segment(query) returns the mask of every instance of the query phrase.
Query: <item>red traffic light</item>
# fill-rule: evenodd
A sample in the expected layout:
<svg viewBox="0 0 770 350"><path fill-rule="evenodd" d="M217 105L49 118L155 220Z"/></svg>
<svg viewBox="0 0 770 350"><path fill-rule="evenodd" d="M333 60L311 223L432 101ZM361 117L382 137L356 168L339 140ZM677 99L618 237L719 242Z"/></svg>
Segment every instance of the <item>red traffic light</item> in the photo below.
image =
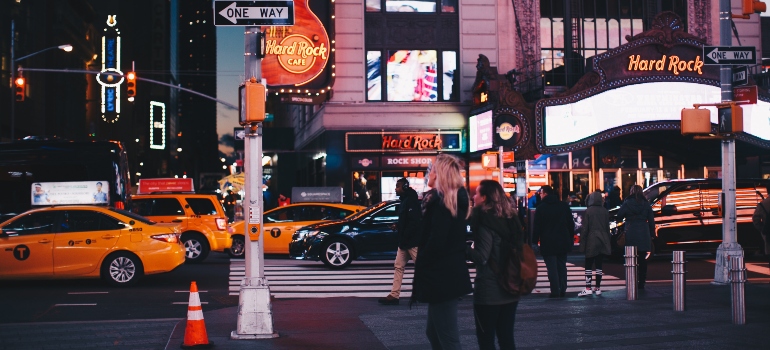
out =
<svg viewBox="0 0 770 350"><path fill-rule="evenodd" d="M15 100L19 102L24 101L25 97L25 78L21 77L17 77L14 81L15 87Z"/></svg>
<svg viewBox="0 0 770 350"><path fill-rule="evenodd" d="M125 76L126 76L127 97L128 97L131 102L134 97L135 97L136 93L136 76L135 72L127 72Z"/></svg>

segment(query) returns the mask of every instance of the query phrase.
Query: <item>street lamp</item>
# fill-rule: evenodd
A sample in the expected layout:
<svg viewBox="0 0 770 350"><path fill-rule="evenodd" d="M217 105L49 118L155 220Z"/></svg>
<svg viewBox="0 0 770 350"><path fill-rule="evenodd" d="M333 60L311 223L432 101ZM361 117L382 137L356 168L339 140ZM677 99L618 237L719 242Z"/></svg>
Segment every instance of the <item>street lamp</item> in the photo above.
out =
<svg viewBox="0 0 770 350"><path fill-rule="evenodd" d="M10 59L11 67L10 71L12 83L16 78L16 63L28 58L49 50L56 49L60 49L66 52L71 52L73 49L72 45L68 44L49 47L27 55L17 58L14 57L15 53L15 23L13 19L11 22L11 36ZM15 93L13 88L11 88L10 97L11 95L11 110L10 117L11 121L10 132L10 137L12 143L15 138L14 132L15 126Z"/></svg>

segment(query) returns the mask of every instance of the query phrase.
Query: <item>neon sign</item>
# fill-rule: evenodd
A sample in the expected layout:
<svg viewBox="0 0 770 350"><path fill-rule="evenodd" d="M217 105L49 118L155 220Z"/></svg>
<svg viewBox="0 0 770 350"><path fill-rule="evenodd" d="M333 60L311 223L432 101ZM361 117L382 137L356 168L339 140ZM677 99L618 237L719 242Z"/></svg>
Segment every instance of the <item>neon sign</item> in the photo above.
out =
<svg viewBox="0 0 770 350"><path fill-rule="evenodd" d="M97 82L101 85L101 108L102 118L105 122L114 123L118 121L120 114L120 89L117 89L123 81L123 74L120 70L120 58L121 42L120 33L116 26L116 15L108 15L107 24L109 28L104 29L105 33L102 39L102 67L100 72L96 77Z"/></svg>
<svg viewBox="0 0 770 350"><path fill-rule="evenodd" d="M277 40L266 40L266 55L277 55L279 64L287 71L295 74L304 73L313 67L317 58L324 60L328 60L328 49L323 41L316 47L311 39L306 36L298 34L286 36L278 45ZM318 36L315 34L316 42Z"/></svg>
<svg viewBox="0 0 770 350"><path fill-rule="evenodd" d="M439 135L411 135L404 137L399 135L396 137L384 135L382 137L382 149L420 150L431 149L440 150L442 142Z"/></svg>
<svg viewBox="0 0 770 350"><path fill-rule="evenodd" d="M650 71L654 70L659 71L667 70L672 72L674 75L678 75L682 72L687 71L693 71L702 76L702 68L704 63L698 55L694 60L683 60L675 55L668 57L664 55L659 59L641 59L641 55L631 55L629 58L628 71Z"/></svg>

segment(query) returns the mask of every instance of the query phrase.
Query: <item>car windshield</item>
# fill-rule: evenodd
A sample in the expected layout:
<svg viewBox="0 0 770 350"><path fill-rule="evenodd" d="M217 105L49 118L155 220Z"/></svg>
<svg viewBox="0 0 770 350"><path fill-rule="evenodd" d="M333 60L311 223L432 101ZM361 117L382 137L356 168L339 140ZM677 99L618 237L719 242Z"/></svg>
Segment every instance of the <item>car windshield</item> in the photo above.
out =
<svg viewBox="0 0 770 350"><path fill-rule="evenodd" d="M154 225L156 222L132 212L120 209L113 208L109 208L109 210L131 218L140 222L150 225Z"/></svg>
<svg viewBox="0 0 770 350"><path fill-rule="evenodd" d="M347 217L347 219L352 220L356 220L360 218L368 216L368 215L390 203L390 202L385 201L368 207L358 212L351 216Z"/></svg>

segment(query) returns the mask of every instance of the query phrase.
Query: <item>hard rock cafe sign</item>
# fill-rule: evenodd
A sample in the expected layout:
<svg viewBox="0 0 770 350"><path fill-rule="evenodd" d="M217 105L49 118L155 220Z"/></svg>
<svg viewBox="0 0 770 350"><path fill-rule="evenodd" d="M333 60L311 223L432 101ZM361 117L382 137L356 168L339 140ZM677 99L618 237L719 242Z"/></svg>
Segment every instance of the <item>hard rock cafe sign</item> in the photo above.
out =
<svg viewBox="0 0 770 350"><path fill-rule="evenodd" d="M330 62L334 49L324 24L316 15L310 7L307 0L295 0L295 25L286 27L266 27L265 34L265 56L262 60L262 72L272 92L295 93L311 93L328 91L331 87ZM316 2L328 6L334 6L327 2ZM333 14L333 7L330 7L328 12Z"/></svg>
<svg viewBox="0 0 770 350"><path fill-rule="evenodd" d="M417 150L421 151L426 150L440 150L442 142L439 135L410 135L400 136L382 135L382 149L413 150Z"/></svg>

